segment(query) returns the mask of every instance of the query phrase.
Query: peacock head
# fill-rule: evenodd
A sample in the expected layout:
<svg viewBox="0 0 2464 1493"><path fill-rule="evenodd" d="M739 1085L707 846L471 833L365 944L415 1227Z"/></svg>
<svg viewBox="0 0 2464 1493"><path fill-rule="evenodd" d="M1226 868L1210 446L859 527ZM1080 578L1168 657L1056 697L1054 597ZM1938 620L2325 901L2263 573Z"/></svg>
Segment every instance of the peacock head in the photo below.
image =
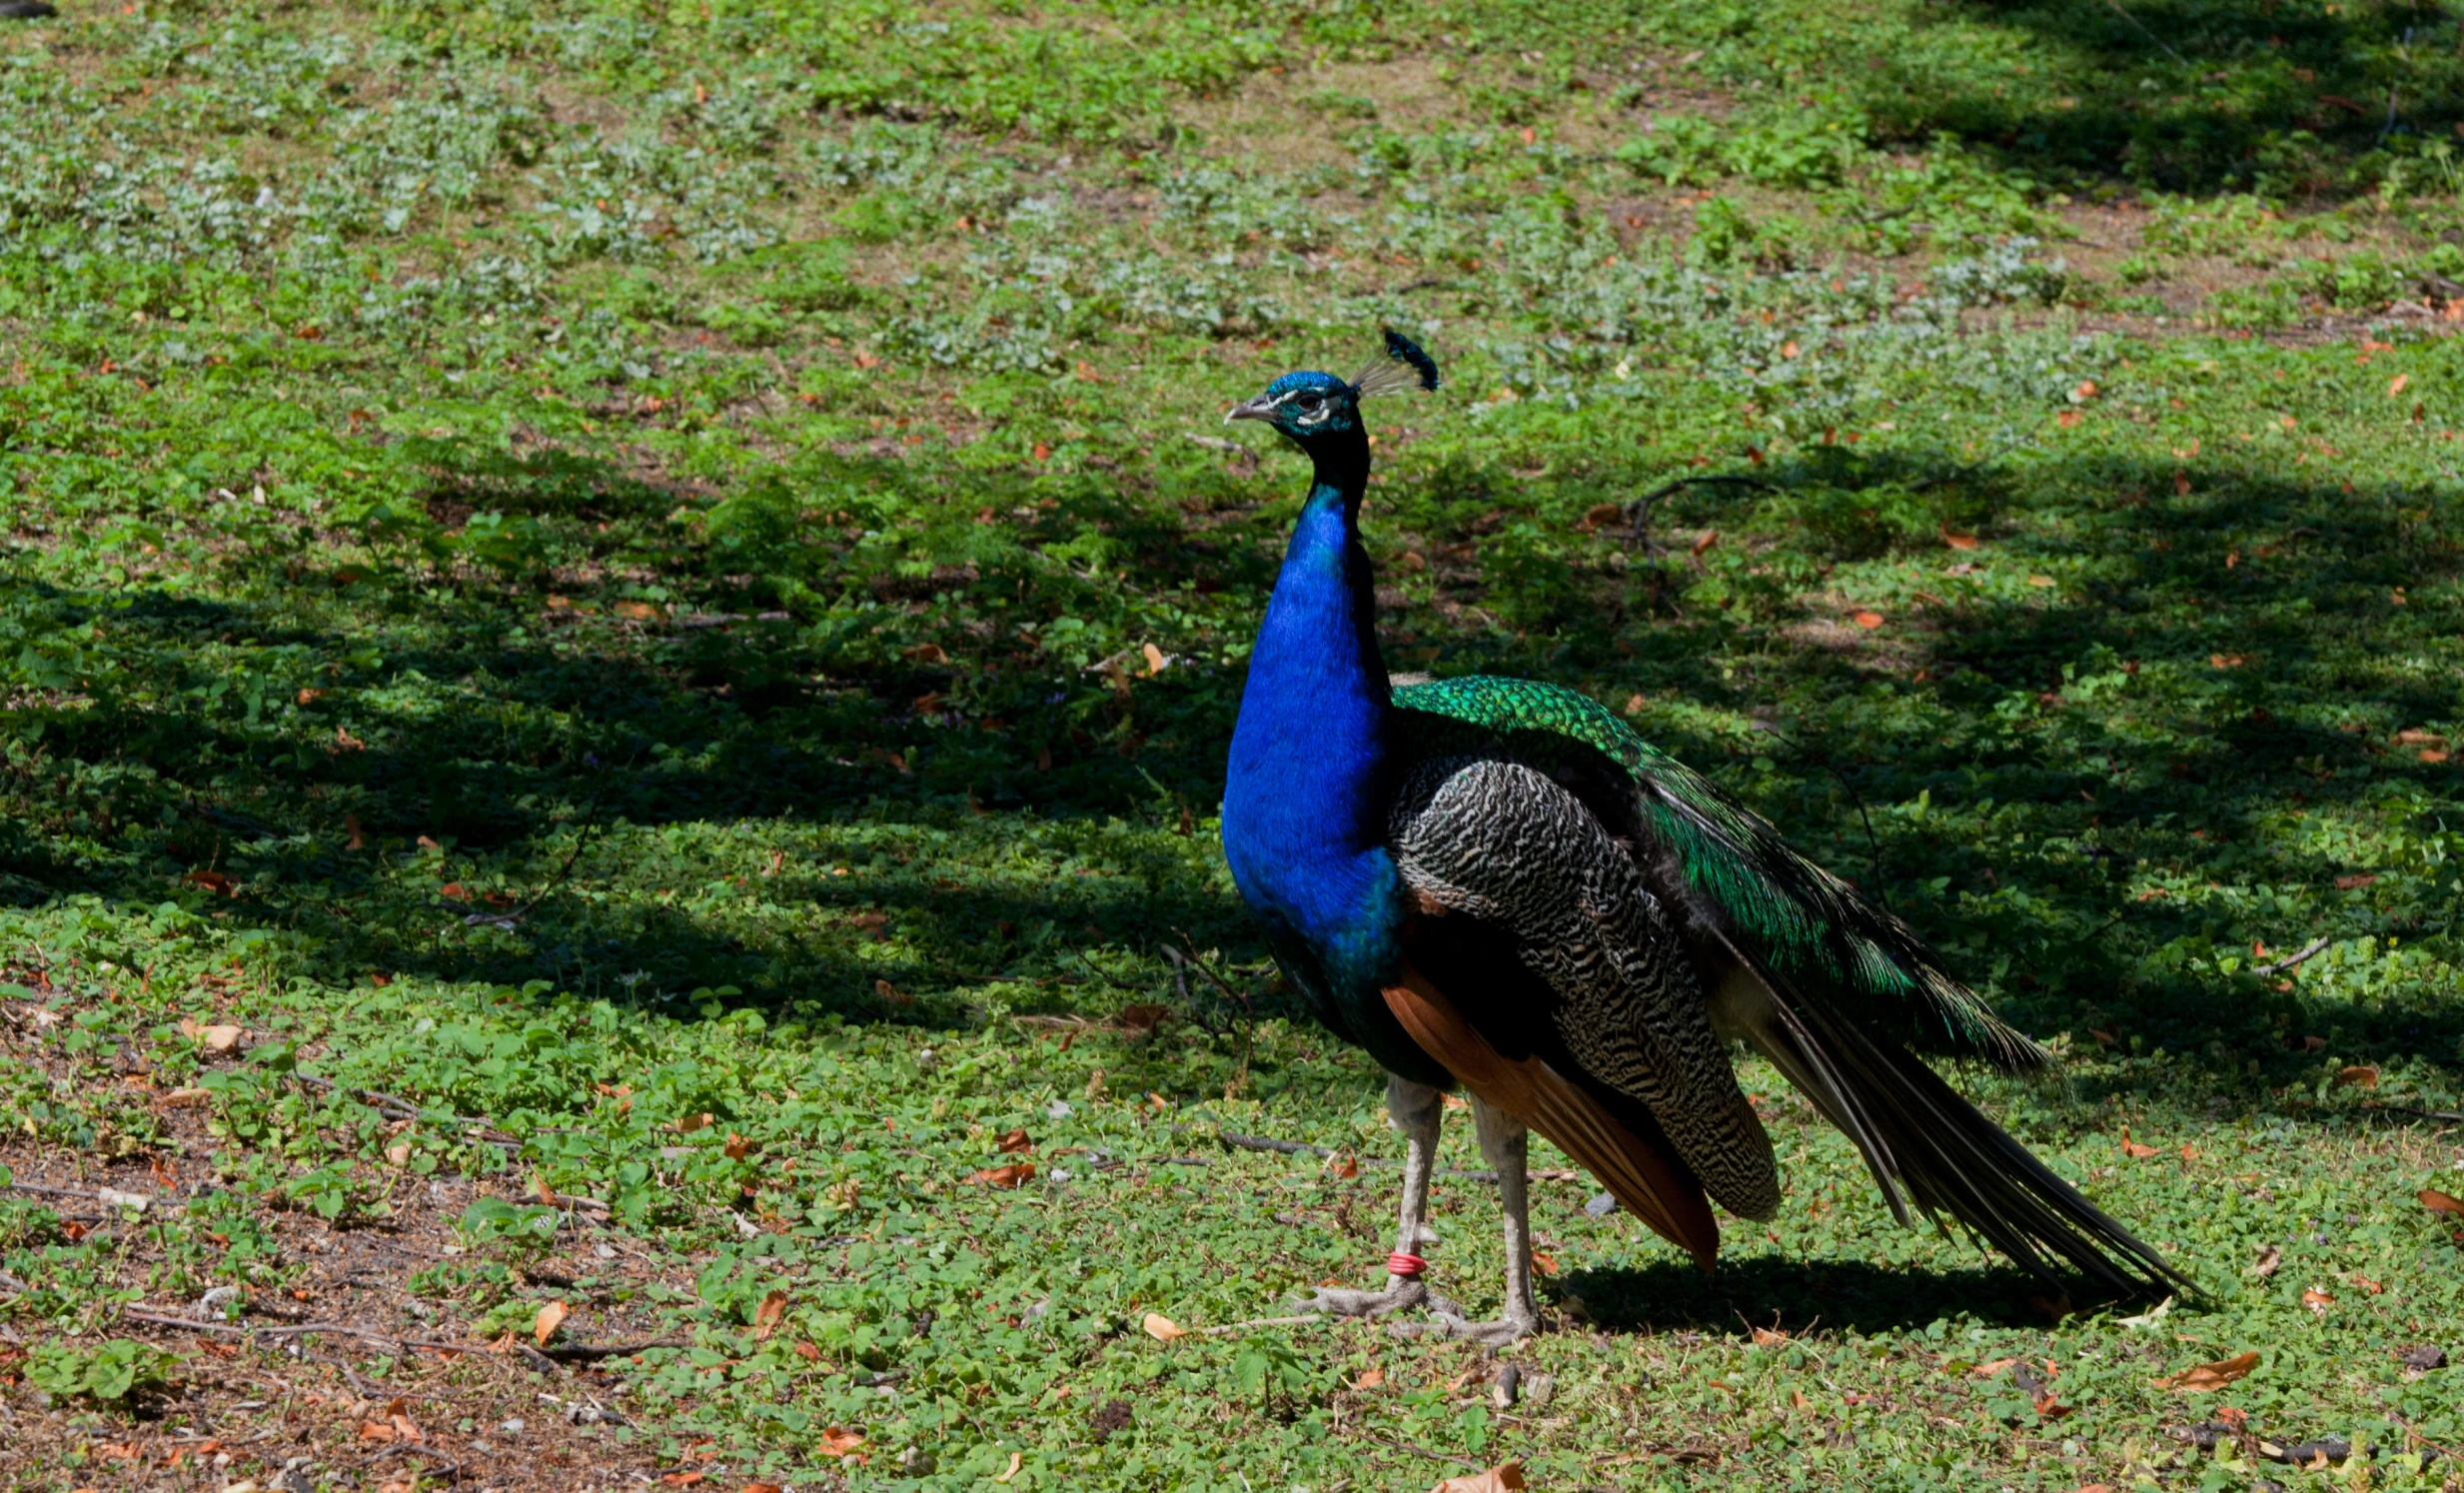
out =
<svg viewBox="0 0 2464 1493"><path fill-rule="evenodd" d="M1441 382L1435 362L1416 344L1391 328L1384 331L1385 355L1350 381L1322 372L1296 371L1277 378L1261 395L1230 410L1225 421L1254 420L1265 422L1306 449L1320 442L1337 442L1362 432L1359 402L1367 396L1416 387L1434 392Z"/></svg>

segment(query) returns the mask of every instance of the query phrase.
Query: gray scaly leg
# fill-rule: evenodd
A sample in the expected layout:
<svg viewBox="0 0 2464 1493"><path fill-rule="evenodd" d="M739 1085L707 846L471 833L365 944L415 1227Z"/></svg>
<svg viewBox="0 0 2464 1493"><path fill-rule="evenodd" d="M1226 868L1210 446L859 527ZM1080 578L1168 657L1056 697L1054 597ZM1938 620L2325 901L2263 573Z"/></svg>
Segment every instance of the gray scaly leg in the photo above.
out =
<svg viewBox="0 0 2464 1493"><path fill-rule="evenodd" d="M1502 1347L1540 1330L1541 1324L1533 1293L1531 1240L1528 1217L1528 1131L1522 1123L1474 1097L1473 1106L1479 1142L1484 1157L1499 1174L1507 1265L1502 1318L1488 1323L1467 1321L1448 1301L1436 1301L1431 1304L1447 1335Z"/></svg>
<svg viewBox="0 0 2464 1493"><path fill-rule="evenodd" d="M1443 1108L1441 1091L1389 1073L1388 1105L1391 1116L1406 1135L1407 1147L1396 1252L1416 1255L1422 1244L1428 1188L1437 1152ZM1383 1291L1321 1289L1295 1306L1302 1311L1320 1311L1347 1317L1375 1316L1424 1305L1430 1298L1419 1276L1390 1274Z"/></svg>

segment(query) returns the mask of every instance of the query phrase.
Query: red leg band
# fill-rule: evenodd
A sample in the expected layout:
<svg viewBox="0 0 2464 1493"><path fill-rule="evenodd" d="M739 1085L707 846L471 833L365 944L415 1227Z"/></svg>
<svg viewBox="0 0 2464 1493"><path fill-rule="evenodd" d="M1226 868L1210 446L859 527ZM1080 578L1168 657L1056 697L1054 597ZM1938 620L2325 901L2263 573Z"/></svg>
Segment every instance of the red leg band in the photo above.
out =
<svg viewBox="0 0 2464 1493"><path fill-rule="evenodd" d="M1426 1260L1419 1256L1397 1250L1389 1255L1388 1268L1390 1275L1406 1277L1418 1276L1426 1270Z"/></svg>

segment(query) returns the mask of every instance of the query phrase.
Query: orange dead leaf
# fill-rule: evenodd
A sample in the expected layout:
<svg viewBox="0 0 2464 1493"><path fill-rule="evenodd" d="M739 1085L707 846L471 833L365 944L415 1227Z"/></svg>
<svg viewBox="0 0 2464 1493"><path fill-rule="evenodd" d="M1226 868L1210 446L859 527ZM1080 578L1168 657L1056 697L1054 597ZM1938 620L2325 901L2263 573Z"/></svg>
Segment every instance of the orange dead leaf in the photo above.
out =
<svg viewBox="0 0 2464 1493"><path fill-rule="evenodd" d="M1704 554L1717 545L1721 537L1720 532L1714 529L1708 530L1695 541L1691 548L1691 553L1698 557Z"/></svg>
<svg viewBox="0 0 2464 1493"><path fill-rule="evenodd" d="M2150 1157L2159 1154L2159 1148L2132 1141L2128 1127L2124 1127L2122 1132L2121 1149L2126 1156L2136 1159Z"/></svg>
<svg viewBox="0 0 2464 1493"><path fill-rule="evenodd" d="M756 1341L766 1340L775 1330L789 1304L785 1291L774 1289L767 1293L758 1304L754 1316L752 1335Z"/></svg>
<svg viewBox="0 0 2464 1493"><path fill-rule="evenodd" d="M2417 1193L2418 1200L2426 1207L2433 1211L2464 1218L2464 1200L2438 1189L2424 1188Z"/></svg>
<svg viewBox="0 0 2464 1493"><path fill-rule="evenodd" d="M2054 579L2048 576L2036 575L2031 575L2026 578L2026 584L2031 587L2038 588L2051 588L2057 584Z"/></svg>
<svg viewBox="0 0 2464 1493"><path fill-rule="evenodd" d="M2324 1316L2335 1300L2333 1296L2315 1287L2304 1289L2301 1298L2302 1304L2315 1315Z"/></svg>
<svg viewBox="0 0 2464 1493"><path fill-rule="evenodd" d="M1541 1275L1553 1277L1559 1273L1559 1265L1552 1255L1544 1251L1535 1250L1532 1254L1532 1263Z"/></svg>
<svg viewBox="0 0 2464 1493"><path fill-rule="evenodd" d="M1051 454L1051 449L1048 444L1040 441L1034 444L1032 452L1033 460L1040 463L1048 460Z"/></svg>
<svg viewBox="0 0 2464 1493"><path fill-rule="evenodd" d="M1884 627L1885 620L1882 615L1874 612L1861 610L1851 614L1851 620L1858 628L1870 631Z"/></svg>
<svg viewBox="0 0 2464 1493"><path fill-rule="evenodd" d="M2387 390L2387 398L2395 398L2401 395L2409 384L2409 375L2399 374L2391 380Z"/></svg>
<svg viewBox="0 0 2464 1493"><path fill-rule="evenodd" d="M2060 412L2057 417L2057 425L2064 429L2075 428L2081 424L2081 415L2076 409L2067 409Z"/></svg>
<svg viewBox="0 0 2464 1493"><path fill-rule="evenodd" d="M1143 1317L1141 1325L1146 1333L1160 1341L1169 1342L1186 1335L1188 1331L1161 1314L1149 1312Z"/></svg>
<svg viewBox="0 0 2464 1493"><path fill-rule="evenodd" d="M365 833L362 825L356 814L346 813L343 818L343 824L349 837L346 848L353 852L365 849Z"/></svg>
<svg viewBox="0 0 2464 1493"><path fill-rule="evenodd" d="M560 1301L551 1301L542 1307L535 1318L534 1333L537 1342L542 1348L546 1345L568 1315L568 1308Z"/></svg>
<svg viewBox="0 0 2464 1493"><path fill-rule="evenodd" d="M2252 1273L2262 1278L2270 1277L2281 1267L2281 1247L2271 1244L2262 1249L2252 1268Z"/></svg>
<svg viewBox="0 0 2464 1493"><path fill-rule="evenodd" d="M865 1435L857 1431L832 1427L822 1432L821 1441L824 1450L833 1456L842 1456L852 1452L866 1443Z"/></svg>
<svg viewBox="0 0 2464 1493"><path fill-rule="evenodd" d="M1432 1489L1432 1493L1513 1493L1526 1487L1522 1463L1518 1460L1511 1460L1477 1474L1445 1479Z"/></svg>
<svg viewBox="0 0 2464 1493"><path fill-rule="evenodd" d="M662 1482L675 1487L688 1487L704 1481L707 1475L699 1470L684 1470L666 1474L661 1477Z"/></svg>
<svg viewBox="0 0 2464 1493"><path fill-rule="evenodd" d="M2363 1087L2376 1087L2379 1077L2379 1070L2373 1065L2349 1065L2339 1069L2337 1079L2340 1085Z"/></svg>
<svg viewBox="0 0 2464 1493"><path fill-rule="evenodd" d="M996 1140L996 1152L1009 1153L1032 1151L1034 1147L1027 1131L1023 1127L1003 1132Z"/></svg>
<svg viewBox="0 0 2464 1493"><path fill-rule="evenodd" d="M2199 1364L2177 1375L2157 1380L2158 1386L2192 1392L2210 1392L2224 1387L2248 1375L2257 1365L2259 1357L2257 1351L2249 1351L2228 1359Z"/></svg>
<svg viewBox="0 0 2464 1493"><path fill-rule="evenodd" d="M2084 380L2072 390L2072 400L2082 402L2094 399L2098 394L2098 386L2091 380Z"/></svg>
<svg viewBox="0 0 2464 1493"><path fill-rule="evenodd" d="M618 602L613 609L618 616L635 621L649 621L657 616L657 609L649 604L636 601Z"/></svg>
<svg viewBox="0 0 2464 1493"><path fill-rule="evenodd" d="M745 1137L737 1133L730 1131L722 1147L722 1152L728 1159L743 1160L753 1150L753 1143Z"/></svg>
<svg viewBox="0 0 2464 1493"><path fill-rule="evenodd" d="M1019 1187L1036 1173L1033 1163L1015 1163L1007 1165L980 1169L968 1175L964 1180L967 1184L975 1184L1007 1189Z"/></svg>
<svg viewBox="0 0 2464 1493"><path fill-rule="evenodd" d="M738 1493L783 1493L782 1485L760 1482L746 1484Z"/></svg>
<svg viewBox="0 0 2464 1493"><path fill-rule="evenodd" d="M1350 1388L1356 1391L1367 1391L1382 1387L1387 1379L1383 1367L1370 1367L1350 1383Z"/></svg>
<svg viewBox="0 0 2464 1493"><path fill-rule="evenodd" d="M2211 656L2209 662L2212 668L2223 670L2237 668L2247 662L2246 656L2238 654L2216 654Z"/></svg>
<svg viewBox="0 0 2464 1493"><path fill-rule="evenodd" d="M1357 1177L1359 1170L1358 1158L1350 1152L1339 1152L1327 1158L1323 1169L1332 1172L1339 1177L1348 1178Z"/></svg>
<svg viewBox="0 0 2464 1493"><path fill-rule="evenodd" d="M1023 1465L1023 1454L1014 1450L1010 1455L1009 1461L1003 1472L995 1476L994 1481L1001 1484L1006 1484L1013 1480Z"/></svg>
<svg viewBox="0 0 2464 1493"><path fill-rule="evenodd" d="M2335 877L2333 883L2336 889L2343 890L2356 889L2374 884L2379 877L2368 872Z"/></svg>
<svg viewBox="0 0 2464 1493"><path fill-rule="evenodd" d="M1979 546L1979 541L1976 535L1952 530L1944 523L1939 526L1939 535L1943 543L1951 549L1964 552L1976 550Z"/></svg>

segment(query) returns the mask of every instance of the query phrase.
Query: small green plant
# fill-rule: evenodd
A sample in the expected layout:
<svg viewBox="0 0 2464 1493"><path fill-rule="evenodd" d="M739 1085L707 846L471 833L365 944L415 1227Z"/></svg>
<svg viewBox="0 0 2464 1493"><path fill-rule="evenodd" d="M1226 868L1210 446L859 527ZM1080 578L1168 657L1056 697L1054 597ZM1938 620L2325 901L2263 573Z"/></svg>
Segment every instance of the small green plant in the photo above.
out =
<svg viewBox="0 0 2464 1493"><path fill-rule="evenodd" d="M563 1213L555 1207L513 1203L500 1198L482 1197L469 1204L458 1223L461 1234L472 1244L502 1243L520 1250L538 1250L552 1242L562 1223Z"/></svg>
<svg viewBox="0 0 2464 1493"><path fill-rule="evenodd" d="M58 1397L117 1403L132 1395L169 1386L179 1358L161 1349L130 1339L116 1338L89 1345L73 1341L55 1341L36 1345L29 1354L24 1371L29 1385Z"/></svg>

